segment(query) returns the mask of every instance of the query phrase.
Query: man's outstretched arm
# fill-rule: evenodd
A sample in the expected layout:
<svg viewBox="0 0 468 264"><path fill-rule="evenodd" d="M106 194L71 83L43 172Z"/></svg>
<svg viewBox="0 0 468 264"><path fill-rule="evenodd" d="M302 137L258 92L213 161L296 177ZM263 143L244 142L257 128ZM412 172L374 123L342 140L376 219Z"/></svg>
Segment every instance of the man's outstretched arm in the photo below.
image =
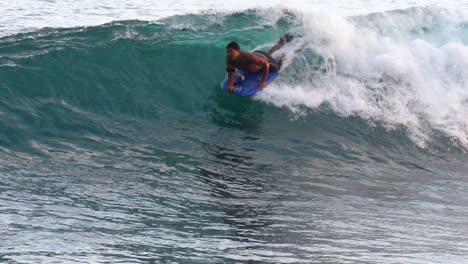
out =
<svg viewBox="0 0 468 264"><path fill-rule="evenodd" d="M226 60L226 66L227 66L226 70L228 73L228 86L227 91L229 92L233 92L234 90L235 75L235 68L231 65L227 59Z"/></svg>
<svg viewBox="0 0 468 264"><path fill-rule="evenodd" d="M266 81L268 76L269 70L269 66L270 66L268 62L266 60L262 60L263 68L262 80L261 81L259 85L260 85L260 88L264 88L266 85Z"/></svg>
<svg viewBox="0 0 468 264"><path fill-rule="evenodd" d="M229 92L233 92L234 90L235 74L235 69L231 69L234 71L229 71L232 70L228 68L228 86L227 91Z"/></svg>

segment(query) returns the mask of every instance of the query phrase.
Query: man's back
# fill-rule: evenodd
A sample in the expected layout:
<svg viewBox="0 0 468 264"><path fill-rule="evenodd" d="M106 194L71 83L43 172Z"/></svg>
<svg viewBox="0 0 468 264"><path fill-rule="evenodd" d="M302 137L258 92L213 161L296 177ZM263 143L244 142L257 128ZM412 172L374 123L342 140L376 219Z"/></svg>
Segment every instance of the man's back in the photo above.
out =
<svg viewBox="0 0 468 264"><path fill-rule="evenodd" d="M243 51L241 51L239 56L235 59L230 59L227 55L226 60L227 65L236 68L240 69L247 72L258 72L262 70L267 62L265 59L259 56L249 52Z"/></svg>

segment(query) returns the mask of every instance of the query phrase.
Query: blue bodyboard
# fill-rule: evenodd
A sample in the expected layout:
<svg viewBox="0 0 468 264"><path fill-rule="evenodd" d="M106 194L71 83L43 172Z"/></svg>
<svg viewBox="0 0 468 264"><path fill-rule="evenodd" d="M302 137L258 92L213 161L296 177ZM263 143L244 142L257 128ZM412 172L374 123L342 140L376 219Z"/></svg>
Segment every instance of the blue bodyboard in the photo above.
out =
<svg viewBox="0 0 468 264"><path fill-rule="evenodd" d="M235 80L234 85L234 93L241 96L251 96L261 90L259 84L262 78L262 71L254 73L245 72L241 70L236 70ZM267 77L266 83L268 84L272 81L279 75L278 71L270 71ZM227 78L223 82L223 89L226 90L228 86L229 82Z"/></svg>

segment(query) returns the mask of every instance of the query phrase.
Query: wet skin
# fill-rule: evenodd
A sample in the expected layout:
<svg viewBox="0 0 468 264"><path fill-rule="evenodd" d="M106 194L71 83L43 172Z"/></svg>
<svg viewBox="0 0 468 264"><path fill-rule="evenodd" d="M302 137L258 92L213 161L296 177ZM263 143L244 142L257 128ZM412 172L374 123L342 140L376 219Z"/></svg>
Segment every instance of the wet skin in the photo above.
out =
<svg viewBox="0 0 468 264"><path fill-rule="evenodd" d="M237 49L227 48L226 64L228 68L235 68L240 69L247 72L258 72L263 70L262 81L259 83L261 88L266 87L266 79L268 75L269 69L269 65L268 61L261 57L249 52L241 51L235 50ZM229 85L227 89L228 92L233 92L234 88L234 82L235 72L229 72Z"/></svg>

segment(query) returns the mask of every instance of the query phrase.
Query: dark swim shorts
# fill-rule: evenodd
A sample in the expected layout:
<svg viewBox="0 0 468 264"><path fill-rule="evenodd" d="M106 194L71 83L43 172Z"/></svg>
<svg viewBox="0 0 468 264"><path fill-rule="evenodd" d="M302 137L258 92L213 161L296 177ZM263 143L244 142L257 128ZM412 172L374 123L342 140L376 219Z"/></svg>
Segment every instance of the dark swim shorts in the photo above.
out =
<svg viewBox="0 0 468 264"><path fill-rule="evenodd" d="M269 71L278 71L281 67L280 63L276 62L274 58L266 52L259 50L257 50L253 52L254 54L258 55L266 60L267 60L270 65Z"/></svg>

